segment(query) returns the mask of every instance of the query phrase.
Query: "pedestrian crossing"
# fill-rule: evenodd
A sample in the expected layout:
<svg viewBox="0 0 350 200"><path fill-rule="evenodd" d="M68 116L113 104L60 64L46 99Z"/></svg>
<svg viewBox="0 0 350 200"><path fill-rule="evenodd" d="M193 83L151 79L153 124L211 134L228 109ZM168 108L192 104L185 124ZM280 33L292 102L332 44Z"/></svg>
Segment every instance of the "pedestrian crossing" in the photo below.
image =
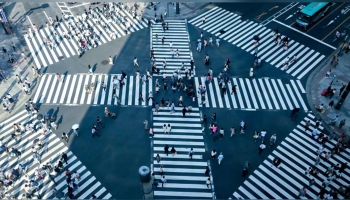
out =
<svg viewBox="0 0 350 200"><path fill-rule="evenodd" d="M207 107L237 109L258 109L293 110L295 107L304 109L305 111L309 110L304 100L306 98L305 91L300 81L301 80L292 80L287 84L283 83L281 79L257 78L231 78L229 82L220 84L218 78L213 78L211 83L207 84L204 77L200 78L195 76L194 80L197 91L198 103L199 107ZM199 85L206 86L205 94L204 92L205 99L201 99L203 94L199 89ZM226 85L227 91L223 96L222 85ZM236 94L231 91L233 85L236 85Z"/></svg>
<svg viewBox="0 0 350 200"><path fill-rule="evenodd" d="M294 77L298 79L302 78L323 60L325 56L316 51L311 49L308 47L293 40L289 41L288 49L284 50L282 45L278 45L274 43L273 30L267 28L260 24L247 20L242 20L240 16L219 7L215 7L190 20L189 23L222 39L252 54L256 52L263 62L266 62L282 70ZM258 47L253 44L255 35L258 35L260 39ZM296 61L293 60L294 55L298 55ZM204 16L205 20L205 23L202 22ZM220 31L224 29L224 33ZM288 65L283 64L289 62ZM287 62L287 57L289 58Z"/></svg>
<svg viewBox="0 0 350 200"><path fill-rule="evenodd" d="M115 96L113 90L114 84L113 77L117 77L121 78L121 74L84 74L62 75L62 81L58 80L55 74L44 74L41 78L40 82L33 98L33 102L48 104L82 105L120 105L124 106L128 105L143 106L152 105L152 99L147 101L149 94L152 90L153 82L151 77L143 85L141 80L136 76L128 76L123 80L125 84L121 88L118 83L116 85ZM139 93L141 92L144 101L139 101ZM90 92L88 93L85 88L86 84ZM102 88L105 84L106 89Z"/></svg>
<svg viewBox="0 0 350 200"><path fill-rule="evenodd" d="M153 145L153 154L155 158L158 153L161 157L161 161L154 160L153 165L153 171L155 175L155 179L159 181L161 180L160 166L162 165L165 178L167 182L162 190L162 184L160 183L154 191L154 197L158 199L187 199L191 198L196 199L206 199L213 198L213 193L211 189L207 188L206 181L208 177L204 173L208 165L207 161L203 160L203 155L206 151L204 141L201 123L199 108L193 108L191 114L187 113L185 117L183 117L181 112L182 108L175 108L175 113L170 114L168 108L160 108L159 112L153 115L153 126L154 130ZM171 128L170 134L165 134L163 128L163 124L170 124ZM169 155L167 156L164 151L165 144L169 146ZM170 151L173 146L178 154L172 155ZM191 160L189 157L189 152L192 147L193 149L193 156Z"/></svg>
<svg viewBox="0 0 350 200"><path fill-rule="evenodd" d="M69 169L73 175L75 171L79 173L80 179L74 182L80 187L73 192L76 199L89 199L94 195L100 199L109 199L113 197L101 184L72 152L63 143L52 131L45 131L41 128L34 130L31 128L27 128L27 125L41 126L41 122L37 120L37 114L31 115L25 110L14 115L1 123L1 143L5 146L12 152L11 148L15 148L19 153L18 159L11 152L9 156L5 151L0 155L1 169L3 173L11 173L12 169L17 169L20 163L25 170L28 178L19 170L20 175L18 179L14 179L12 185L8 187L7 192L17 199L23 199L22 195L25 194L25 186L30 180L34 180L38 185L35 195L40 195L42 199L64 198L67 193L67 187L65 170ZM64 163L64 168L57 172L43 169L43 165L51 163L53 167L57 165L58 161L61 157L62 152L66 153L68 157L68 164ZM42 141L42 149L38 151L40 159L40 164L34 160L32 149L38 140ZM13 126L14 123L21 124L27 129L21 133L17 132L18 136L17 142L10 135L14 133ZM38 168L45 178L40 178L34 173ZM53 193L54 188L58 191L56 197ZM30 191L36 187L33 186Z"/></svg>
<svg viewBox="0 0 350 200"><path fill-rule="evenodd" d="M350 161L349 156L350 150L346 149L339 153L333 155L327 160L324 156L326 152L331 152L337 141L333 139L325 143L325 149L321 155L321 162L317 165L314 164L317 156L317 151L322 144L311 137L312 133L316 126L315 124L316 118L312 114L308 114L301 122L268 157L247 179L233 194L233 198L238 199L298 199L299 192L302 187L306 185L306 196L302 199L318 199L318 194L322 187L322 183L325 179L330 177L325 173L329 166L336 164L340 164ZM333 188L335 192L342 186L348 186L350 178L350 171L348 166L340 177L332 181L326 189L328 194ZM305 175L305 171L309 166L316 167L319 171L319 175ZM272 165L272 161L277 157L281 159L282 163L278 168ZM309 130L305 131L305 124L309 119L311 123ZM338 193L338 197L333 199L344 199L343 193ZM309 187L309 181L315 178L315 184ZM322 131L323 127L319 126L318 130ZM323 195L320 199L324 199Z"/></svg>
<svg viewBox="0 0 350 200"><path fill-rule="evenodd" d="M156 23L152 20L153 23L151 31L151 49L153 46L156 68L160 70L161 73L165 73L169 76L172 76L176 70L180 70L181 75L185 73L185 69L186 67L189 71L191 68L190 62L193 58L192 53L189 46L189 36L187 28L187 22L184 20L165 20L164 22L168 24L169 28L168 30L163 31L162 23ZM178 56L170 50L178 51ZM164 70L163 63L165 60L166 66ZM162 45L162 40L163 36L165 39ZM193 66L193 75L195 75L194 68ZM184 69L181 70L182 66Z"/></svg>
<svg viewBox="0 0 350 200"><path fill-rule="evenodd" d="M39 29L34 35L30 34L25 35L25 40L33 58L35 64L37 68L46 67L66 58L77 55L79 55L78 48L79 50L79 37L83 36L85 37L89 37L87 25L91 26L96 31L98 40L98 46L112 41L113 40L124 36L147 27L147 24L139 17L135 18L127 11L116 8L121 17L126 20L125 24L119 21L122 20L112 16L109 18L105 17L101 12L96 11L94 12L98 17L100 19L88 18L84 24L84 28L79 29L71 30L69 27L69 22L72 26L79 27L81 23L78 18L72 16L67 19L63 19L56 29L52 26ZM93 48L91 43L87 43L87 49ZM47 41L52 41L52 49L47 43ZM63 36L66 34L70 35L70 39ZM81 16L84 18L86 17L85 13ZM83 29L87 32L81 33ZM104 26L110 27L105 29Z"/></svg>

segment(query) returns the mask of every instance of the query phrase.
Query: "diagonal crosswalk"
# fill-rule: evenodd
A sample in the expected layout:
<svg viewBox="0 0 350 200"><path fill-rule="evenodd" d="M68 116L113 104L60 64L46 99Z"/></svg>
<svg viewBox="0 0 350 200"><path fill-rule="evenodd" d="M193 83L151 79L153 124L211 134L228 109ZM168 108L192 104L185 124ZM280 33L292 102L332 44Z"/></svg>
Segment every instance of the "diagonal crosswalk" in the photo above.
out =
<svg viewBox="0 0 350 200"><path fill-rule="evenodd" d="M189 70L191 69L190 62L193 58L192 53L189 46L189 36L187 28L187 22L184 20L165 20L169 27L168 30L163 31L162 23L156 23L152 20L153 25L151 31L151 47L153 47L156 66L156 68L160 70L161 73L164 73L168 76L172 76L176 70L179 70L181 74L185 74L185 67ZM178 51L178 57L175 53L174 57L171 50ZM165 37L164 45L162 43L162 38ZM164 61L166 65L164 70L163 63ZM195 76L194 67L193 66L193 73ZM172 43L172 47L170 47L170 43ZM184 69L181 70L183 64Z"/></svg>
<svg viewBox="0 0 350 200"><path fill-rule="evenodd" d="M308 107L305 102L306 97L304 88L299 80L290 80L289 84L283 83L281 79L273 79L263 78L259 79L241 78L233 78L227 83L219 83L218 78L213 78L212 82L206 84L204 78L195 77L194 79L196 88L197 89L198 103L199 107L204 107L244 109L273 109L277 110L281 109L286 110L292 110L296 107L301 108L307 111ZM205 93L201 92L199 89L199 85L205 86ZM222 86L225 85L228 90L224 96ZM236 85L236 94L232 92L232 86ZM203 94L206 98L202 98Z"/></svg>
<svg viewBox="0 0 350 200"><path fill-rule="evenodd" d="M118 84L114 86L113 78L117 76L117 80L121 78L121 74L83 74L65 75L61 77L62 81L58 80L55 74L44 74L41 78L40 82L33 98L33 102L37 102L47 104L60 104L75 105L82 104L91 105L89 104L98 105L119 105L130 105L141 106L152 105L152 99L147 101L150 92L155 93L152 90L153 82L151 77L143 84L141 79L136 76L128 76L123 80L125 85L121 86ZM144 101L139 101L139 94L141 91ZM91 92L87 92L85 88L86 84ZM116 98L112 91L115 86L115 90ZM90 87L92 83L94 87ZM105 85L105 90L102 86Z"/></svg>
<svg viewBox="0 0 350 200"><path fill-rule="evenodd" d="M42 67L46 67L66 58L77 55L79 55L78 48L79 38L82 35L89 37L88 31L89 31L88 25L94 30L97 36L98 40L97 44L100 45L105 44L115 39L132 33L147 27L147 23L138 18L134 18L128 11L116 7L116 12L120 15L120 19L114 16L107 18L96 8L93 10L93 14L97 16L96 18L89 18L83 23L75 17L71 16L72 17L59 23L57 29L51 26L48 28L42 28L33 35L26 35L25 40L33 58L35 64L39 69ZM74 30L69 28L69 24L70 24L76 27L81 27ZM87 43L87 49L93 48L91 43ZM52 48L47 44L47 41L52 41ZM65 33L71 37L69 38L64 37ZM81 16L85 19L85 13Z"/></svg>
<svg viewBox="0 0 350 200"><path fill-rule="evenodd" d="M62 196L55 196L58 198L64 198L64 196L67 192L67 185L66 181L65 170L69 169L72 173L76 171L80 176L80 181L76 180L75 183L80 187L72 193L78 199L84 199L91 198L94 194L97 198L106 199L110 199L112 196L79 160L52 131L47 131L45 135L43 129L32 130L28 128L21 133L19 133L18 140L13 139L11 135L14 132L12 127L14 123L21 124L24 126L31 124L40 126L41 122L37 120L37 114L29 115L25 110L14 115L1 123L1 141L8 149L15 148L20 152L18 158L10 152L10 155L4 152L0 155L1 168L4 173L10 172L21 164L26 170L29 180L33 180L40 185L34 195L40 195L42 199L51 199L55 198L53 191L54 187ZM25 185L28 184L27 179L24 174L20 171L20 175L18 179L14 181L12 185L8 187L7 192L15 197L20 199L25 192ZM50 163L55 166L60 158L62 152L66 152L68 159L68 164L64 163L64 168L58 172L46 170L43 169L43 165ZM37 151L40 156L41 163L40 165L33 160L32 146L34 146L34 140L38 140L42 141L42 149ZM38 168L44 175L43 179L33 175Z"/></svg>
<svg viewBox="0 0 350 200"><path fill-rule="evenodd" d="M202 156L206 152L205 148L201 122L199 108L193 108L192 114L187 114L184 118L181 112L181 108L175 108L176 112L174 114L170 114L168 109L161 108L159 112L153 115L153 126L154 130L153 147L153 154L155 158L158 153L161 156L161 160L159 164L156 160L153 163L153 171L157 180L161 179L160 166L163 166L164 175L167 182L162 190L160 183L154 192L155 198L168 199L190 198L201 199L206 199L213 198L213 194L211 189L207 188L206 181L208 177L204 175L205 170L208 165ZM165 134L163 128L163 124L170 124L171 128L170 134ZM169 146L169 155L167 156L164 151L165 144ZM194 152L192 159L189 158L189 152L192 147ZM170 151L173 146L177 152L173 157Z"/></svg>
<svg viewBox="0 0 350 200"><path fill-rule="evenodd" d="M321 162L315 166L316 155L321 143L310 137L316 126L314 121L318 120L312 114L308 114L301 122L268 157L244 182L232 196L236 199L298 199L300 189L304 186L308 186L311 179L315 179L315 183L312 187L307 187L305 199L317 199L318 194L322 186L323 181L329 176L325 173L330 165L339 164L350 161L349 156L350 150L347 149L331 156L329 160L325 159L325 153L331 151L338 141L333 139L325 143L325 149L321 155ZM341 177L334 179L326 189L328 194L332 189L337 190L342 186L348 185L348 181L350 177L350 171L348 166L342 174L341 172ZM317 175L305 175L305 170L311 166L315 167L321 172ZM271 164L276 157L281 158L282 164L277 168ZM310 120L311 124L309 130L305 131L305 123ZM339 193L335 199L343 199L344 194ZM318 128L321 132L324 128L320 126Z"/></svg>
<svg viewBox="0 0 350 200"><path fill-rule="evenodd" d="M239 15L230 12L218 7L215 7L190 20L189 23L208 32L214 36L218 37L252 54L253 54L257 51L259 56L262 60L282 70L294 77L298 79L302 78L323 60L325 56L314 50L294 40L290 40L288 49L284 50L282 45L278 45L274 43L273 30L267 28L260 24L249 21L243 21ZM253 42L253 36L258 35L260 39L257 50ZM288 65L284 64L289 56ZM205 23L201 23L204 16L205 18ZM293 59L294 56L298 56L295 62ZM224 33L219 31L224 30Z"/></svg>

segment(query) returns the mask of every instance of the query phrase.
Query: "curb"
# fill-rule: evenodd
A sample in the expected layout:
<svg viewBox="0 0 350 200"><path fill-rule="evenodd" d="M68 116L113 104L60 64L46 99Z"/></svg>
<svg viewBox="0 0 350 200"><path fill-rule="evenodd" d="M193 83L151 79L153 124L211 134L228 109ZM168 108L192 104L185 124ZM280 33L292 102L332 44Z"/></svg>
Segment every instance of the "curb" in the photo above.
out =
<svg viewBox="0 0 350 200"><path fill-rule="evenodd" d="M327 121L324 119L323 115L318 113L315 108L314 105L313 97L312 92L312 85L315 78L318 72L319 73L324 68L328 66L326 65L332 57L335 54L340 52L342 48L342 45L336 49L336 50L327 57L326 58L321 64L312 71L308 78L306 82L306 94L307 100L311 109L314 114L316 118L320 118L325 122L321 124L329 133L334 132L334 129L333 130L332 126L328 125ZM336 134L340 135L340 133L335 132Z"/></svg>

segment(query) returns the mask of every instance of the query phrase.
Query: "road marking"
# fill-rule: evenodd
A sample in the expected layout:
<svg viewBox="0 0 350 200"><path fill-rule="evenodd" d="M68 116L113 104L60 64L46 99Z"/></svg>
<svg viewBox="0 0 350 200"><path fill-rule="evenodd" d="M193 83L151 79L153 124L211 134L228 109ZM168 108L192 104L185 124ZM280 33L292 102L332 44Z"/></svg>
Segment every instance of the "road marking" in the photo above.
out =
<svg viewBox="0 0 350 200"><path fill-rule="evenodd" d="M322 44L323 44L335 50L337 48L335 47L330 45L318 39L311 36L296 29L277 20L273 19L273 21L282 25L295 31L307 37L309 37L309 38L321 43ZM346 19L350 18L350 15L349 17ZM338 28L341 24L337 27ZM332 33L334 31L333 29ZM328 37L328 36L329 35L325 36ZM346 20L343 22L344 23ZM322 39L323 40L326 38Z"/></svg>
<svg viewBox="0 0 350 200"><path fill-rule="evenodd" d="M299 2L294 2L292 3L291 3L279 11L276 13L278 13L277 15L273 15L268 18L260 23L264 26L265 26L269 23L276 18L277 18L289 10L295 6L299 4ZM288 8L289 7L291 8Z"/></svg>
<svg viewBox="0 0 350 200"><path fill-rule="evenodd" d="M68 6L66 7L70 9L73 8L83 6L85 5L89 5L91 3L84 3L82 4L69 7Z"/></svg>
<svg viewBox="0 0 350 200"><path fill-rule="evenodd" d="M323 41L325 39L336 30L345 22L350 18L350 16L347 18L340 24L335 28L327 35L321 40Z"/></svg>

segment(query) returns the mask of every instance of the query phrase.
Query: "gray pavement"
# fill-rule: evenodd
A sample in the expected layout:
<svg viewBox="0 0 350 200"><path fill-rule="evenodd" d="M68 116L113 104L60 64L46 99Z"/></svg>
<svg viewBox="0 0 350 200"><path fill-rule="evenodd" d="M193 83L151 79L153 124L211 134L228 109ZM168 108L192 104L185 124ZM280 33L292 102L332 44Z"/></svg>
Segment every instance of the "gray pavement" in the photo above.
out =
<svg viewBox="0 0 350 200"><path fill-rule="evenodd" d="M335 65L336 64L331 64L331 59L333 55L339 52L339 48L334 54L330 55L328 59L315 70L309 77L307 83L308 99L310 106L317 113L316 109L314 108L314 104L319 105L323 103L326 111L323 114L318 112L317 116L323 120L323 124L327 130L331 132L333 131L339 134L344 133L350 137L350 128L349 124L350 120L350 102L348 99L349 95L339 110L335 109L335 107L338 102L340 98L339 94L339 90L343 82L346 86L349 82L348 74L350 73L349 67L350 59L350 54L342 50L338 55L339 63ZM333 86L336 90L336 94L331 98L323 96L321 94L323 90L328 88L331 83L335 74L336 78L333 82ZM339 118L335 126L333 125L328 125L327 123L336 116L338 114ZM345 125L341 128L339 128L339 122L344 119L346 120ZM326 74L331 68L332 70L329 78L326 78ZM334 99L334 106L329 108L329 103Z"/></svg>

